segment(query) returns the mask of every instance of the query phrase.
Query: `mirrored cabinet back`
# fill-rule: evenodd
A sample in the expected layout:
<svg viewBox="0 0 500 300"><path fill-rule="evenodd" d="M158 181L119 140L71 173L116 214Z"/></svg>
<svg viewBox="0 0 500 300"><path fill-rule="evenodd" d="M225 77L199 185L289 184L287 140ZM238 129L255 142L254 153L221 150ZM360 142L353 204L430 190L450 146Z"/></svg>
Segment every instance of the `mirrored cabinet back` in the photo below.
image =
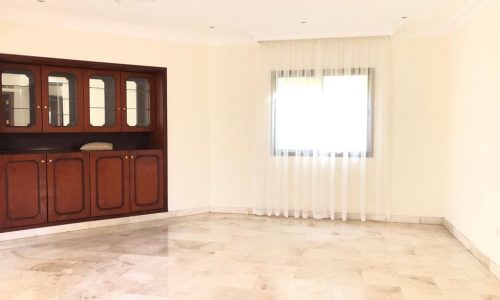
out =
<svg viewBox="0 0 500 300"><path fill-rule="evenodd" d="M6 231L123 216L167 211L167 139L166 134L167 68L0 54L0 231ZM93 142L113 143L113 150L80 151L80 146Z"/></svg>

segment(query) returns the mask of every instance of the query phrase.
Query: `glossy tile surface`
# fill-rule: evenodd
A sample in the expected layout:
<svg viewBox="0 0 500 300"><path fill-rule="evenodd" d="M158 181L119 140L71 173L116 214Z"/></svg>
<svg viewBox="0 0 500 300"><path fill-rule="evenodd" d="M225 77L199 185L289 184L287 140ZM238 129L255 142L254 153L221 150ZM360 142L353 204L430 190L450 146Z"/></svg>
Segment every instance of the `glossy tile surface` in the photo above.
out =
<svg viewBox="0 0 500 300"><path fill-rule="evenodd" d="M0 242L0 299L266 299L500 299L500 282L491 274L440 225L430 225L318 221L222 214L200 215L64 233L12 241Z"/></svg>

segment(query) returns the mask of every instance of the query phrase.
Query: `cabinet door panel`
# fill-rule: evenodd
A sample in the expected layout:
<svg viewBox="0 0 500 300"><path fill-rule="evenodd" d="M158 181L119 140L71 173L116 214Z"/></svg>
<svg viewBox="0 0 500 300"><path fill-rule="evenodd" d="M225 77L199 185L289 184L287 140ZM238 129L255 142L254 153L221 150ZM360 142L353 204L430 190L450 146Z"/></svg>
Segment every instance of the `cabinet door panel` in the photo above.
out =
<svg viewBox="0 0 500 300"><path fill-rule="evenodd" d="M85 104L85 131L92 132L121 132L121 120L122 112L121 105L120 72L97 70L87 70L85 73Z"/></svg>
<svg viewBox="0 0 500 300"><path fill-rule="evenodd" d="M99 216L119 214L129 213L129 171L128 152L120 151L115 151L103 152L99 151L90 153L91 167L91 216Z"/></svg>
<svg viewBox="0 0 500 300"><path fill-rule="evenodd" d="M163 150L142 150L140 151L134 151L130 152L131 156L130 180L131 200L130 204L132 212L144 211L163 208L165 203L164 198L164 186L163 163Z"/></svg>
<svg viewBox="0 0 500 300"><path fill-rule="evenodd" d="M1 219L2 227L6 228L10 227L25 226L47 223L46 172L45 155L9 155L2 157L0 164L0 199L2 207Z"/></svg>
<svg viewBox="0 0 500 300"><path fill-rule="evenodd" d="M75 68L53 67L42 67L42 93L43 115L43 132L81 132L84 130L83 107L84 98L83 79L83 70Z"/></svg>
<svg viewBox="0 0 500 300"><path fill-rule="evenodd" d="M89 153L65 153L63 154L48 154L47 178L48 184L48 218L50 222L75 219L90 217L90 202Z"/></svg>
<svg viewBox="0 0 500 300"><path fill-rule="evenodd" d="M35 65L13 64L0 64L0 85L1 89L0 110L0 132L42 132L42 127L41 95L40 76L40 67Z"/></svg>
<svg viewBox="0 0 500 300"><path fill-rule="evenodd" d="M142 73L136 73L122 72L121 75L122 103L122 131L126 132L147 131L154 131L155 123L155 78L152 74Z"/></svg>

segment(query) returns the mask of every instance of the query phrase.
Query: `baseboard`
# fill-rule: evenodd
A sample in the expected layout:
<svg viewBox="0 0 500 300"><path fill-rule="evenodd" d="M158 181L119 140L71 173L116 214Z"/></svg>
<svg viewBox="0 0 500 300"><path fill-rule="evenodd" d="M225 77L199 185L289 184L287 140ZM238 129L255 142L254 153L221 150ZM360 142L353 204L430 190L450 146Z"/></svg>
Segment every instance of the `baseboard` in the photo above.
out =
<svg viewBox="0 0 500 300"><path fill-rule="evenodd" d="M380 222L399 223L422 224L440 225L444 222L442 217L431 217L409 216L393 216L387 217L386 215L376 214L366 214L366 220L369 221ZM244 214L253 214L265 216L269 216L268 212L263 210L256 211L252 208L236 207L230 207L210 206L210 213L221 213ZM357 221L361 220L361 215L358 213L346 213L346 220L353 221ZM334 218L338 220L342 220L343 214L338 212L334 214ZM329 213L324 215L316 216L317 219L330 219ZM294 211L290 210L288 214L290 216L294 216ZM308 212L304 215L312 216L312 212ZM275 214L271 214L272 216L276 216Z"/></svg>
<svg viewBox="0 0 500 300"><path fill-rule="evenodd" d="M480 262L492 273L500 280L500 267L489 257L477 249L476 245L471 241L464 235L450 222L445 218L443 218L443 226L476 258Z"/></svg>
<svg viewBox="0 0 500 300"><path fill-rule="evenodd" d="M208 207L202 207L198 208L188 209L166 212L158 213L124 217L102 220L90 221L61 225L57 225L31 229L27 229L8 232L0 233L0 241L5 241L46 235L60 233L105 227L118 225L122 225L143 222L166 219L200 214L209 213L211 209Z"/></svg>

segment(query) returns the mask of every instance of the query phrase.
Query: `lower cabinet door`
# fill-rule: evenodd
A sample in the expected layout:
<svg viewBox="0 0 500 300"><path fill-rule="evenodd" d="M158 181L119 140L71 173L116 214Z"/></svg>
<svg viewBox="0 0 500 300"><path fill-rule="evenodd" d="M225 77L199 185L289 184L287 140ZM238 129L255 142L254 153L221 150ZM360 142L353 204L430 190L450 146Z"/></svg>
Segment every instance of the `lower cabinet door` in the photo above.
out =
<svg viewBox="0 0 500 300"><path fill-rule="evenodd" d="M139 150L139 151L130 151L130 207L132 212L144 211L164 208L165 204L164 195L163 150Z"/></svg>
<svg viewBox="0 0 500 300"><path fill-rule="evenodd" d="M79 152L77 153L51 154L47 154L48 214L48 218L49 222L69 220L90 217L90 196L89 153Z"/></svg>
<svg viewBox="0 0 500 300"><path fill-rule="evenodd" d="M46 181L46 154L30 154L28 155L8 155L0 157L0 201L1 205L0 220L2 228L25 226L42 224L47 222L47 204Z"/></svg>
<svg viewBox="0 0 500 300"><path fill-rule="evenodd" d="M99 151L90 153L91 201L91 216L103 216L119 214L125 214L130 212L129 205L129 153L125 151Z"/></svg>

